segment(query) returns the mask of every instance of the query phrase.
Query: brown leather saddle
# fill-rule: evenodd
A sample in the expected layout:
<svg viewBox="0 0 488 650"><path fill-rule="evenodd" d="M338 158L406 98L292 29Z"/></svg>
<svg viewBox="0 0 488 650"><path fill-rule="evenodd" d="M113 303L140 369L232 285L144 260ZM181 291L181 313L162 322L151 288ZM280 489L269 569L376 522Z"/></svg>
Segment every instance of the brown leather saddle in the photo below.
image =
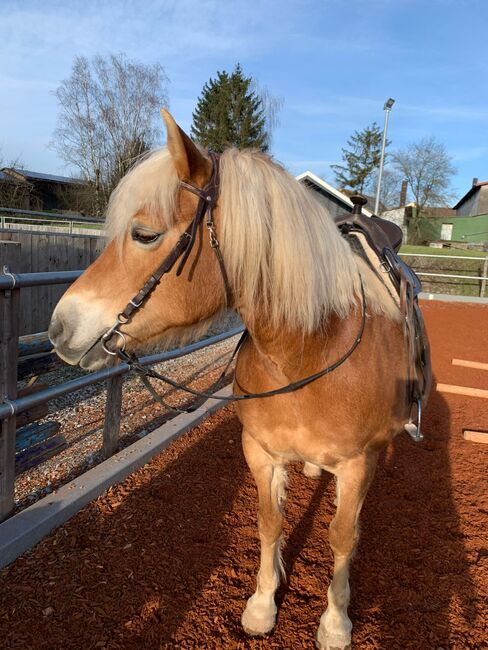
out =
<svg viewBox="0 0 488 650"><path fill-rule="evenodd" d="M407 394L410 404L410 414L416 406L417 414L417 425L413 424L412 417L405 428L416 441L421 440L423 436L420 431L422 403L430 388L431 375L429 346L423 319L418 302L418 296L422 288L420 279L415 273L398 255L403 236L401 228L392 222L380 218L375 215L368 217L362 213L362 206L366 204L366 199L360 195L354 195L350 197L354 207L352 213L344 213L335 217L335 223L347 239L355 239L355 250L360 249L360 254L371 264L372 258L376 258L377 263L372 265L380 278L385 282L383 274L387 275L391 286L396 290L399 307L404 318L404 330L409 362Z"/></svg>

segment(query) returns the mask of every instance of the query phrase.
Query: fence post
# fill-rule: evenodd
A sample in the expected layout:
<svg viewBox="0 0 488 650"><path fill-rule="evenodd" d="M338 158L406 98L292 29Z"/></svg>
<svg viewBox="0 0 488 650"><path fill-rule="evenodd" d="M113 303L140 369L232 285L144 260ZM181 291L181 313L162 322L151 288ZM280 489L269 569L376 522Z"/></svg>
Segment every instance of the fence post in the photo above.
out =
<svg viewBox="0 0 488 650"><path fill-rule="evenodd" d="M19 319L19 306L20 290L16 288L0 291L0 401L16 399L17 394L17 366ZM16 418L13 413L1 421L0 445L0 521L6 519L11 513L14 507L15 463ZM8 273L8 267L3 267L4 273Z"/></svg>
<svg viewBox="0 0 488 650"><path fill-rule="evenodd" d="M120 431L121 411L122 395L123 375L116 375L108 380L103 433L103 454L106 459L114 454L118 445Z"/></svg>
<svg viewBox="0 0 488 650"><path fill-rule="evenodd" d="M482 273L482 277L485 278L488 276L488 256L486 256L484 260L483 268ZM481 283L480 292L480 297L484 297L486 286L486 279L482 279Z"/></svg>

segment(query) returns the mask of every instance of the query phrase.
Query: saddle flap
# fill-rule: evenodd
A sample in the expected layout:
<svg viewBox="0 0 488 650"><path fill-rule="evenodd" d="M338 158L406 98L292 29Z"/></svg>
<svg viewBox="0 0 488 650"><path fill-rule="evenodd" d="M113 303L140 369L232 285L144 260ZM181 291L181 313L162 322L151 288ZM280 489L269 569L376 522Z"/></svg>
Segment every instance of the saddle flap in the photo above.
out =
<svg viewBox="0 0 488 650"><path fill-rule="evenodd" d="M412 287L413 296L417 297L422 288L421 282L419 278L410 266L405 263L394 251L388 248L385 248L382 253L383 257L387 263L389 267L390 274L395 283L399 287L402 279L409 285Z"/></svg>

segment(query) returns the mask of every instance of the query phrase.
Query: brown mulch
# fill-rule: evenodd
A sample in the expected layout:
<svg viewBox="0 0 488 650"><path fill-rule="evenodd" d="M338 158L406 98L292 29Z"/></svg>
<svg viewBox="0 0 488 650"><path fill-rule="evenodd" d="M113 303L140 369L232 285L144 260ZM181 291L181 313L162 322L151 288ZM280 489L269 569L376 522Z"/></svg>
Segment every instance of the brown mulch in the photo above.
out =
<svg viewBox="0 0 488 650"><path fill-rule="evenodd" d="M221 411L88 507L0 574L0 647L17 650L115 648L290 649L312 647L333 564L326 530L333 514L333 482L327 474L317 482L303 476L296 465L290 469L284 549L289 582L278 590L279 616L275 631L265 639L247 639L238 622L247 597L252 593L258 564L258 541L255 522L256 492L240 449L239 424L231 407ZM385 454L361 515L362 535L351 573L352 595L350 612L355 649L479 649L487 647L488 575L488 446L463 441L462 428L488 429L488 400L433 393L425 417L425 442L416 445L405 434L398 437ZM488 389L488 373L451 366L452 356L488 362L488 307L462 304L425 303L424 310L432 342L435 373L438 381Z"/></svg>

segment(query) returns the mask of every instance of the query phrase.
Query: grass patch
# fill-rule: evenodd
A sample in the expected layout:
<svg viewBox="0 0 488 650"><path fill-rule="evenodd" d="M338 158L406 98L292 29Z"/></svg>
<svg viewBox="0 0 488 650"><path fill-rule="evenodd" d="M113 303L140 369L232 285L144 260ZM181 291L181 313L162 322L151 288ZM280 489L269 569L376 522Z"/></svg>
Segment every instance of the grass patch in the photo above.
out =
<svg viewBox="0 0 488 650"><path fill-rule="evenodd" d="M436 248L425 246L403 245L400 250L401 253L418 254L426 254L444 256L457 256L479 258L485 258L488 254L480 251L467 250L463 249Z"/></svg>
<svg viewBox="0 0 488 650"><path fill-rule="evenodd" d="M466 278L450 278L420 275L424 292L471 296L480 296L481 282L475 278L483 275L484 261L487 255L483 252L452 249L440 249L423 246L416 246L406 245L401 247L400 252L413 254L402 258L418 273L435 273L455 275L472 276L473 280ZM421 257L416 257L415 254L424 254L436 256L431 258ZM465 259L449 259L449 256L457 256ZM487 291L485 288L485 296Z"/></svg>

